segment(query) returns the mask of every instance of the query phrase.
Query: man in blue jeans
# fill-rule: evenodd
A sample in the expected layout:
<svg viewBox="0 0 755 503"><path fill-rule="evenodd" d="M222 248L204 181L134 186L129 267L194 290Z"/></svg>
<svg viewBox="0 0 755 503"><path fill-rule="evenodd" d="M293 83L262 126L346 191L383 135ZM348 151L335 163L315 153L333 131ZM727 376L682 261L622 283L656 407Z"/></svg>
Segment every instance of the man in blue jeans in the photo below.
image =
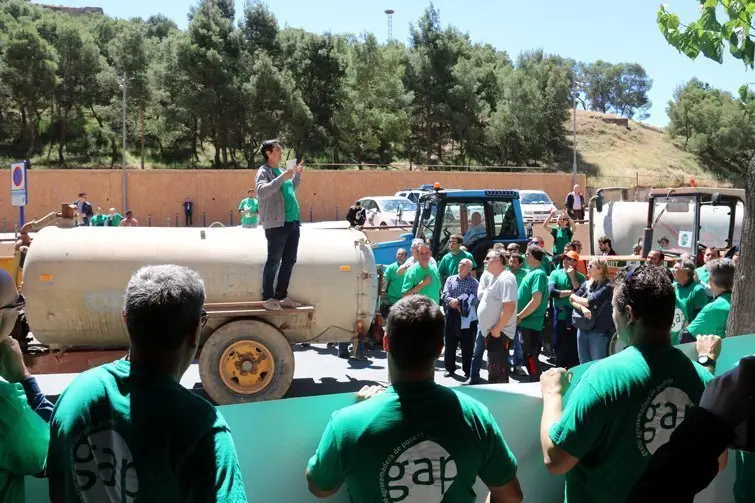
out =
<svg viewBox="0 0 755 503"><path fill-rule="evenodd" d="M268 140L262 143L261 152L266 162L258 170L255 181L259 205L259 216L268 244L267 260L263 270L263 308L270 310L280 310L284 308L295 308L301 305L288 296L288 288L293 268L296 261L300 231L300 213L295 191L300 183L304 164L300 163L293 169L279 169L282 149L278 140ZM276 272L279 280L274 290Z"/></svg>

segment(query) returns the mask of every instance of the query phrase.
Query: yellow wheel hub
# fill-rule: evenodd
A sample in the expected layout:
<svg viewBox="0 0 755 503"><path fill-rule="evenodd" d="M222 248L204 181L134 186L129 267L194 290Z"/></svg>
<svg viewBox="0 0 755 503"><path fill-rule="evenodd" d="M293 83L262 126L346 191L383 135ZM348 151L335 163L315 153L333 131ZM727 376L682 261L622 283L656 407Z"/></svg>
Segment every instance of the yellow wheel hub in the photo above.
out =
<svg viewBox="0 0 755 503"><path fill-rule="evenodd" d="M237 393L246 395L258 393L267 387L271 382L275 373L275 362L272 354L266 346L256 341L238 341L227 347L220 358L219 371L221 379L227 387Z"/></svg>

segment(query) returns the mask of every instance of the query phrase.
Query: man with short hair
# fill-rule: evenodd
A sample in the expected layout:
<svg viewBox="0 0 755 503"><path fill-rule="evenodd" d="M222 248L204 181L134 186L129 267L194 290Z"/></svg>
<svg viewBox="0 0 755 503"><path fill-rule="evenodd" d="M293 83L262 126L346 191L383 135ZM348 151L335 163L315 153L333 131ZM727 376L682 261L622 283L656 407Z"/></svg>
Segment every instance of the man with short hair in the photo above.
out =
<svg viewBox="0 0 755 503"><path fill-rule="evenodd" d="M509 255L514 254L521 254L521 249L518 243L509 243L505 248Z"/></svg>
<svg viewBox="0 0 755 503"><path fill-rule="evenodd" d="M490 491L489 502L516 503L522 501L522 493L516 475L516 461L487 407L465 394L434 383L435 363L443 348L444 320L439 307L423 296L412 295L403 298L394 305L388 317L384 340L391 386L384 391L363 389L359 395L373 397L333 413L315 453L309 461L306 472L309 490L315 497L324 498L336 493L346 483L350 501L357 503L381 503L385 501L442 501L471 503L477 501L474 486L478 476Z"/></svg>
<svg viewBox="0 0 755 503"><path fill-rule="evenodd" d="M570 302L570 296L578 290L585 281L585 277L575 269L581 257L574 251L569 251L562 256L561 267L550 274L548 285L548 292L553 304L553 338L552 345L554 350L556 365L560 367L570 368L579 364L577 345L576 331L571 322L573 309Z"/></svg>
<svg viewBox="0 0 755 503"><path fill-rule="evenodd" d="M364 209L361 205L361 201L356 201L355 204L350 207L345 218L351 227L359 227L364 226L366 219L366 214Z"/></svg>
<svg viewBox="0 0 755 503"><path fill-rule="evenodd" d="M418 294L425 295L438 305L440 302L440 295L442 286L440 280L440 276L436 265L431 262L432 256L429 248L427 244L423 243L417 247L418 261L411 266L404 276L402 291L404 297Z"/></svg>
<svg viewBox="0 0 755 503"><path fill-rule="evenodd" d="M383 301L381 307L381 313L385 319L387 318L390 307L398 301L402 296L403 282L404 278L399 276L397 272L400 267L407 261L407 251L403 248L399 248L396 253L396 261L385 268L383 275L383 283L384 289L382 296Z"/></svg>
<svg viewBox="0 0 755 503"><path fill-rule="evenodd" d="M655 266L665 266L665 261L664 263L665 257L663 251L656 249L652 249L649 253L647 257L647 264Z"/></svg>
<svg viewBox="0 0 755 503"><path fill-rule="evenodd" d="M566 369L560 368L548 370L541 377L543 404L540 437L545 466L553 474L566 474L565 503L598 502L623 502L651 460L653 453L666 442L692 408L699 402L706 384L713 379L713 374L703 366L715 367L709 355L701 354L700 363L692 362L683 352L670 345L670 334L675 302L674 288L665 268L647 265L617 275L613 301L613 317L619 338L630 347L592 364L573 387L568 402L563 407L563 395L569 385ZM720 462L725 465L725 456Z"/></svg>
<svg viewBox="0 0 755 503"><path fill-rule="evenodd" d="M282 149L279 140L267 140L260 146L265 163L259 168L255 178L255 186L258 197L260 219L267 242L267 258L263 271L262 287L263 307L268 310L280 310L284 308L295 308L301 305L288 295L288 289L293 269L297 259L300 230L300 210L295 191L300 185L304 164L300 162L294 169L280 169ZM277 274L277 286L275 283Z"/></svg>
<svg viewBox="0 0 755 503"><path fill-rule="evenodd" d="M90 223L91 226L105 226L106 222L107 222L108 216L102 213L102 208L97 206L94 216L91 218Z"/></svg>
<svg viewBox="0 0 755 503"><path fill-rule="evenodd" d="M683 335L683 340L687 341L686 332L693 337L703 335L716 335L723 338L726 336L726 327L731 307L731 298L734 285L736 264L730 259L714 259L707 262L706 266L709 273L709 283L715 299L703 307L697 316L689 325Z"/></svg>
<svg viewBox="0 0 755 503"><path fill-rule="evenodd" d="M124 218L121 214L116 211L116 208L110 208L108 213L108 217L105 226L119 227Z"/></svg>
<svg viewBox="0 0 755 503"><path fill-rule="evenodd" d="M526 276L528 271L523 267L524 263L524 258L521 254L517 253L510 253L507 262L509 271L515 276L518 285L520 285L522 281Z"/></svg>
<svg viewBox="0 0 755 503"><path fill-rule="evenodd" d="M612 242L610 238L606 236L601 236L598 241L600 251L602 256L615 256L616 254L612 247Z"/></svg>
<svg viewBox="0 0 755 503"><path fill-rule="evenodd" d="M0 500L4 503L25 503L25 477L43 473L50 436L48 424L54 407L39 389L37 382L31 375L24 362L24 357L18 342L12 335L24 303L23 297L18 294L16 283L7 271L0 269L0 330L0 382L0 423L2 427L2 441L0 445Z"/></svg>
<svg viewBox="0 0 755 503"><path fill-rule="evenodd" d="M137 219L133 216L133 212L129 209L126 213L126 218L121 221L119 225L119 226L124 227L135 227L139 225L139 223Z"/></svg>
<svg viewBox="0 0 755 503"><path fill-rule="evenodd" d="M542 249L544 253L540 266L542 267L547 277L554 269L553 264L548 252L545 249L544 243L544 239L540 236L533 237L528 246L536 246ZM525 257L525 259L523 268L529 271L530 267L528 262ZM525 252L526 255L526 249Z"/></svg>
<svg viewBox="0 0 755 503"><path fill-rule="evenodd" d="M506 270L505 251L492 249L486 255L486 271L480 279L477 295L479 302L477 313L478 317L478 326L469 379L463 384L470 385L479 384L483 355L488 349L488 381L493 383L509 381L508 368L509 350L516 335L516 321L515 317L517 296L516 280L511 272Z"/></svg>
<svg viewBox="0 0 755 503"><path fill-rule="evenodd" d="M249 188L247 192L247 197L241 200L238 210L241 221L242 228L257 228L259 217L259 206L258 201L254 196L254 189Z"/></svg>
<svg viewBox="0 0 755 503"><path fill-rule="evenodd" d="M93 211L92 204L87 200L88 196L86 192L82 192L78 194L78 199L71 204L76 205L77 219L77 226L90 226L90 220L93 215Z"/></svg>
<svg viewBox="0 0 755 503"><path fill-rule="evenodd" d="M686 260L680 260L675 263L673 271L674 277L674 285L677 297L683 306L685 318L686 322L692 322L703 308L710 302L704 287L699 282L695 280L695 265L694 261L688 259Z"/></svg>
<svg viewBox="0 0 755 503"><path fill-rule="evenodd" d="M542 266L542 261L545 254L544 250L538 246L529 246L525 258L530 268L529 272L522 282L518 289L517 323L522 340L522 348L524 359L530 378L533 382L538 380L540 376L540 367L539 356L542 343L542 337L548 302L547 297L548 293L548 278Z"/></svg>
<svg viewBox="0 0 755 503"><path fill-rule="evenodd" d="M207 316L203 309L206 297L202 280L197 272L177 265L143 266L132 275L125 292L123 316L130 340L130 350L125 358L82 373L70 384L57 401L51 422L47 469L52 503L87 501L138 501L146 498L159 501L187 501L246 502L245 490L231 433L219 410L206 400L181 386L180 379L195 358Z"/></svg>
<svg viewBox="0 0 755 503"><path fill-rule="evenodd" d="M477 266L471 253L461 249L462 241L462 236L458 234L454 234L449 237L448 246L450 251L443 256L438 265L438 270L440 274L442 285L451 276L457 274L460 262L464 259L470 260L474 270Z"/></svg>
<svg viewBox="0 0 755 503"><path fill-rule="evenodd" d="M572 220L583 220L585 207L584 197L581 191L580 185L576 184L571 192L565 197L565 207Z"/></svg>
<svg viewBox="0 0 755 503"><path fill-rule="evenodd" d="M475 305L477 298L478 282L472 274L473 262L469 259L465 258L460 260L458 267L458 273L449 277L445 282L441 298L446 316L445 335L444 340L445 350L444 355L445 377L454 376L457 368L456 361L457 347L461 346L462 360L462 368L465 378L469 378L472 357L477 326L477 321L472 319L475 313Z"/></svg>
<svg viewBox="0 0 755 503"><path fill-rule="evenodd" d="M463 236L463 242L468 245L481 238L487 235L485 224L482 218L482 214L476 211L471 214L470 221L470 225L467 230L467 231Z"/></svg>
<svg viewBox="0 0 755 503"><path fill-rule="evenodd" d="M704 253L703 260L704 264L696 269L696 274L698 279L704 286L708 285L709 271L707 265L711 260L718 259L720 254L718 248L714 247L707 247Z"/></svg>
<svg viewBox="0 0 755 503"><path fill-rule="evenodd" d="M397 271L398 276L404 276L411 266L412 266L417 262L419 250L420 246L428 246L426 242L419 238L416 238L412 240L410 248L410 255L408 259L401 265ZM433 257L430 258L430 263L434 264L437 269L437 263Z"/></svg>

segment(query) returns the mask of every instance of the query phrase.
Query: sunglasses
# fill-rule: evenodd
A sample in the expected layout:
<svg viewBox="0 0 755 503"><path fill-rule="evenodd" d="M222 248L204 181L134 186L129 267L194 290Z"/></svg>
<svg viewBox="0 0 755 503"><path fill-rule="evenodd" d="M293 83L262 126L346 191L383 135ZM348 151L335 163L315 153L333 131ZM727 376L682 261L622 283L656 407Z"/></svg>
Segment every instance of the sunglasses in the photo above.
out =
<svg viewBox="0 0 755 503"><path fill-rule="evenodd" d="M201 313L200 320L201 327L203 327L207 324L209 316L207 312L203 309Z"/></svg>

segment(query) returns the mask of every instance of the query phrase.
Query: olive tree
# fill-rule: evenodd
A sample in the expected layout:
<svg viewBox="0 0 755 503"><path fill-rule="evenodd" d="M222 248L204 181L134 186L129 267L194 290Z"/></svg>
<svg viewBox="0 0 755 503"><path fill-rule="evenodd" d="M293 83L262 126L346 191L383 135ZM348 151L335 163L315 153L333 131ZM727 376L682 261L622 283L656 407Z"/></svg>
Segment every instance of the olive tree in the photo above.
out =
<svg viewBox="0 0 755 503"><path fill-rule="evenodd" d="M752 27L755 0L705 0L700 2L699 18L688 24L682 24L678 16L668 11L664 5L660 7L657 18L660 29L668 43L690 58L695 59L701 52L705 57L723 63L724 48L728 47L730 54L752 70L755 64L755 44ZM744 176L746 193L741 245L741 251L727 331L728 336L755 333L755 291L748 280L755 274L755 203L753 196L755 192L755 154L740 166ZM718 19L717 9L726 18ZM740 94L746 93L746 89L742 89Z"/></svg>

